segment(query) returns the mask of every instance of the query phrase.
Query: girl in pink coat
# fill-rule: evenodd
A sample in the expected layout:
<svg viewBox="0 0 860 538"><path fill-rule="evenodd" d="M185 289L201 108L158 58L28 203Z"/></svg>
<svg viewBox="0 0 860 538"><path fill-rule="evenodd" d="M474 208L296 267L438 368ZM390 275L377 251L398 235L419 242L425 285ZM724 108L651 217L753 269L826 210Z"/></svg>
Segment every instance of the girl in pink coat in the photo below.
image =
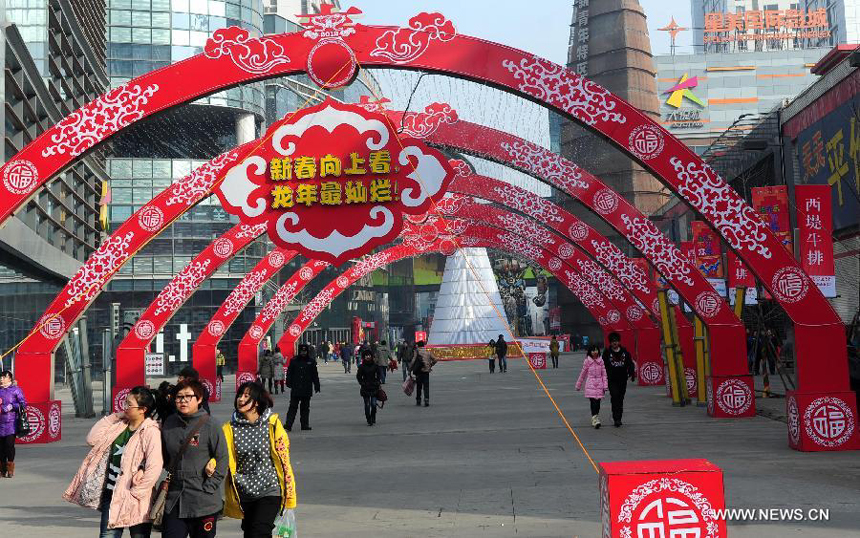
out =
<svg viewBox="0 0 860 538"><path fill-rule="evenodd" d="M587 350L586 357L580 374L576 384L576 391L581 390L584 381L585 385L585 396L590 399L590 403L592 418L592 425L595 429L599 429L601 424L598 416L600 408L600 402L608 388L608 381L603 360L601 358L599 348L595 345L590 345Z"/></svg>
<svg viewBox="0 0 860 538"><path fill-rule="evenodd" d="M132 389L126 397L126 410L104 417L95 424L87 437L87 442L92 448L63 496L68 501L78 505L99 510L101 514L100 538L119 538L127 527L132 538L149 538L152 526L149 517L152 500L153 487L160 476L163 466L160 425L151 417L156 408L155 397L148 387L140 386Z"/></svg>

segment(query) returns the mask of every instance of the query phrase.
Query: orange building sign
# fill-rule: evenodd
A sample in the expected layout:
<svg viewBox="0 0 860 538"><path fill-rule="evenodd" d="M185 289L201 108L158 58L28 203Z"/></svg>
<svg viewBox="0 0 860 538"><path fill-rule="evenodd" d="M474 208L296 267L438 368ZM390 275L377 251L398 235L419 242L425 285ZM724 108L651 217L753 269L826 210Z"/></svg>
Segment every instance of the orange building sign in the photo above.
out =
<svg viewBox="0 0 860 538"><path fill-rule="evenodd" d="M738 11L734 13L713 12L705 13L704 41L706 44L756 40L811 39L830 37L829 25L826 11L822 8L808 11L792 9L782 10L764 10Z"/></svg>

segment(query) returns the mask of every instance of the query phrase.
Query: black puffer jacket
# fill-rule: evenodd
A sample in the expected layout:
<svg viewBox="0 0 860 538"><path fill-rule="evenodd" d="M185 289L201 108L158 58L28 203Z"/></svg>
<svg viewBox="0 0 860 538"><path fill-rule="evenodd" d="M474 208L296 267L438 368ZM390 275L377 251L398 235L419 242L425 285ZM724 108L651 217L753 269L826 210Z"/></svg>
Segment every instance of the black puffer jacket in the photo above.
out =
<svg viewBox="0 0 860 538"><path fill-rule="evenodd" d="M358 369L356 377L361 387L361 397L374 396L380 388L381 384L379 369L376 365L373 360L366 360L361 363Z"/></svg>
<svg viewBox="0 0 860 538"><path fill-rule="evenodd" d="M314 391L319 393L320 389L320 382L316 362L308 356L298 355L291 360L288 367L286 377L286 385L291 388L291 394L300 397L311 397Z"/></svg>

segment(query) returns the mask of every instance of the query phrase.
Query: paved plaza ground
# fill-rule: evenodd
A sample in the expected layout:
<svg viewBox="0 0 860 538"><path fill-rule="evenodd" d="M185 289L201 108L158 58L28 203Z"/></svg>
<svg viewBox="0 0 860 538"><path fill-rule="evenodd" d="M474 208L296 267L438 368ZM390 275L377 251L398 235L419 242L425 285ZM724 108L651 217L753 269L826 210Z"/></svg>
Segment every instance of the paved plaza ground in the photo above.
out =
<svg viewBox="0 0 860 538"><path fill-rule="evenodd" d="M292 456L299 492L298 524L300 537L353 537L600 536L597 476L522 360L510 360L508 374L488 374L485 362L440 363L431 376L431 408L418 407L399 390L400 372L385 386L390 397L374 428L366 427L355 375L346 376L339 364L320 365L323 392L312 400L312 432L292 432ZM662 388L629 387L623 428L591 429L587 400L573 389L583 355L563 355L560 369L540 371L543 380L596 461L687 458L707 458L724 469L727 506L741 508L830 508L830 522L751 522L730 524L731 537L860 537L860 453L800 453L788 449L785 423L760 416L743 420L712 420L701 407L672 408ZM96 537L99 514L63 502L60 496L87 451L83 438L93 422L65 416L61 443L19 448L17 478L0 481L0 535L4 537ZM219 421L228 419L233 393L227 393L224 403L213 406L213 414ZM219 523L219 536L241 536L237 521L227 519ZM284 414L287 400L278 395L275 409ZM601 415L609 423L607 400Z"/></svg>

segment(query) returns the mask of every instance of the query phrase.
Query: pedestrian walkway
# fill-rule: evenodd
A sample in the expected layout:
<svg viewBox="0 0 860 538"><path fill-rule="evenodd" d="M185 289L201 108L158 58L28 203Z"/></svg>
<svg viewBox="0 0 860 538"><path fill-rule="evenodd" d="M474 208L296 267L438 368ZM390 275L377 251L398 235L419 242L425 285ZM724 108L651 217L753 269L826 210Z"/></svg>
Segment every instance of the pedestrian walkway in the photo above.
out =
<svg viewBox="0 0 860 538"><path fill-rule="evenodd" d="M486 361L439 363L431 375L431 407L418 407L400 391L401 373L390 374L385 388L390 398L373 428L367 427L355 374L345 375L340 365L319 366L323 391L311 400L311 432L292 431L291 452L298 485L297 515L300 537L386 537L566 536L600 536L596 475L522 360L510 359L508 374L488 374ZM662 387L628 387L623 428L591 429L587 400L573 388L584 355L563 354L560 368L538 373L596 461L705 457L724 469L728 506L740 508L830 508L830 523L774 522L731 524L730 537L860 537L860 459L855 452L801 454L787 448L786 424L760 416L742 420L713 420L700 407L672 408ZM59 497L86 452L83 439L92 421L66 418L62 443L20 448L17 478L0 481L0 528L3 536L91 538L97 534L97 514L63 502ZM226 389L223 403L212 406L218 421L228 418L234 394ZM219 536L241 536L236 520L219 522ZM276 411L284 415L289 397L276 396ZM610 406L606 400L601 412L606 425ZM233 379L228 376L224 388L232 388Z"/></svg>

